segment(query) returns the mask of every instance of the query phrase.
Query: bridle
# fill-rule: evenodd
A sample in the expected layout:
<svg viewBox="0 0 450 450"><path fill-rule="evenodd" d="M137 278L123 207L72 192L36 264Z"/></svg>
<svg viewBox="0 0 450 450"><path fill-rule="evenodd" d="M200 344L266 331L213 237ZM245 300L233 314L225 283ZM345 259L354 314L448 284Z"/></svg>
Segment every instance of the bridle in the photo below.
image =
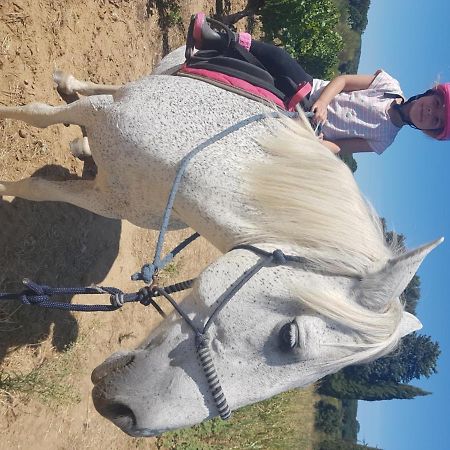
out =
<svg viewBox="0 0 450 450"><path fill-rule="evenodd" d="M272 252L268 252L251 245L242 245L232 248L249 250L262 257L255 264L241 275L237 280L232 283L222 295L219 302L207 320L203 327L196 326L183 309L163 288L156 286L152 287L152 295L159 293L170 302L172 306L193 331L195 335L195 344L197 353L211 393L221 419L226 420L231 416L231 411L220 383L209 348L209 342L208 331L211 325L220 312L244 284L252 278L262 267L285 265L290 262L306 263L306 259L298 256L286 255L279 249Z"/></svg>
<svg viewBox="0 0 450 450"><path fill-rule="evenodd" d="M301 264L306 270L330 276L335 276L336 274L314 269L310 261L306 258L299 256L284 254L282 250L277 249L272 252L266 251L252 245L239 245L230 250L244 249L250 251L261 257L258 261L229 286L219 299L219 303L215 308L207 320L203 327L196 326L183 309L171 296L165 289L157 286L152 287L150 295L159 294L166 298L181 317L193 331L195 335L195 346L198 357L216 406L221 419L226 420L231 416L231 411L220 383L220 381L210 352L208 331L215 318L241 288L258 272L265 267L286 265L290 263L294 263ZM339 274L342 276L353 278L358 278L353 274Z"/></svg>

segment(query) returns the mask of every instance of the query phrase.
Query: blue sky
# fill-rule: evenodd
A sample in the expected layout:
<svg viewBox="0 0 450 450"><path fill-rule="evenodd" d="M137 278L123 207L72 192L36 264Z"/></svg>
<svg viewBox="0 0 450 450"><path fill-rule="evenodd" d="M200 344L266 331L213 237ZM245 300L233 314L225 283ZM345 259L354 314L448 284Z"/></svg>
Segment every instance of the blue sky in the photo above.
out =
<svg viewBox="0 0 450 450"><path fill-rule="evenodd" d="M448 292L450 277L450 142L436 142L415 130L404 128L393 144L383 155L363 154L357 156L358 167L356 178L362 190L380 214L388 220L388 227L406 235L407 245L411 248L444 235L448 239L430 254L419 270L421 281L421 298L418 309L418 315L424 326L420 333L428 335L440 343L442 353L439 360L437 375L412 383L434 393L430 396L410 400L375 402L359 402L358 418L361 428L358 439L387 450L442 450L450 448L450 425L448 416L450 412L450 337L449 328L450 304ZM433 81L450 81L450 2L446 0L372 0L368 18L369 22L363 37L359 74L373 73L380 67L399 80L406 97L420 93L432 86Z"/></svg>

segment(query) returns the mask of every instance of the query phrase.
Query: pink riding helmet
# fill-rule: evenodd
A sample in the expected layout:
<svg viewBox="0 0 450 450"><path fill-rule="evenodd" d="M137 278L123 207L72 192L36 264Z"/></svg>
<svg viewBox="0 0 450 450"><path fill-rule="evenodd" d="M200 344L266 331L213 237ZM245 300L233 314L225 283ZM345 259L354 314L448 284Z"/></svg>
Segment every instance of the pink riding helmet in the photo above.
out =
<svg viewBox="0 0 450 450"><path fill-rule="evenodd" d="M442 96L444 100L445 115L446 121L442 130L436 137L436 139L441 140L450 140L450 83L441 83L435 87L435 90L439 92Z"/></svg>

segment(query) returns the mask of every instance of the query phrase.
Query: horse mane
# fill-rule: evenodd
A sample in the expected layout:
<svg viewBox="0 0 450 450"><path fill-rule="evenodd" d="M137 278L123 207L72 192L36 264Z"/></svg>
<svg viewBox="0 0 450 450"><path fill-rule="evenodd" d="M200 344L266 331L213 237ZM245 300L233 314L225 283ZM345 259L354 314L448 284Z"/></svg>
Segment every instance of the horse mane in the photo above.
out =
<svg viewBox="0 0 450 450"><path fill-rule="evenodd" d="M260 212L242 239L249 242L281 242L301 248L308 258L323 269L352 271L356 274L362 274L376 265L381 266L393 256L393 250L386 245L381 223L370 204L363 198L351 172L345 164L323 146L303 120L281 118L272 122L270 135L260 139L259 143L269 156L264 161L247 169L246 177L249 183L249 195Z"/></svg>
<svg viewBox="0 0 450 450"><path fill-rule="evenodd" d="M394 245L390 247L385 242L382 224L371 205L364 199L348 167L319 142L304 116L298 120L281 118L272 122L270 135L258 141L267 154L265 160L246 170L250 198L260 212L243 237L243 241L254 243L271 242L279 244L285 243L298 249L298 254L306 257L320 269L336 273L351 273L362 278L365 274L374 272L383 266L397 251ZM325 369L332 372L347 364L353 364L375 359L392 351L400 340L399 327L403 312L403 307L398 298L392 299L387 306L384 298L371 298L370 307L352 302L345 298L338 298L333 294L303 289L296 290L299 300L317 312L354 331L362 338L357 352L327 364ZM381 312L375 312L378 305Z"/></svg>

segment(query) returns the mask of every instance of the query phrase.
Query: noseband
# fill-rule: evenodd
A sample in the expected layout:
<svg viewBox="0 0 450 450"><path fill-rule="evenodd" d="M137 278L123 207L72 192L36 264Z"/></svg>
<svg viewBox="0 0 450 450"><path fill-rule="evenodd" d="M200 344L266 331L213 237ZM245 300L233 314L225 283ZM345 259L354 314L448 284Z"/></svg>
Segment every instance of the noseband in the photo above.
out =
<svg viewBox="0 0 450 450"><path fill-rule="evenodd" d="M152 295L158 293L167 299L178 313L195 333L195 341L196 351L207 380L209 389L212 395L221 419L226 420L231 416L231 411L222 388L210 353L208 331L211 325L220 312L246 282L249 281L262 267L285 265L290 262L303 263L308 262L305 258L296 256L286 255L279 249L272 252L268 252L250 245L241 245L231 249L244 249L249 250L261 256L261 259L254 265L242 274L223 294L220 299L219 303L213 311L203 327L197 327L178 303L167 293L165 289L157 286L152 288Z"/></svg>

